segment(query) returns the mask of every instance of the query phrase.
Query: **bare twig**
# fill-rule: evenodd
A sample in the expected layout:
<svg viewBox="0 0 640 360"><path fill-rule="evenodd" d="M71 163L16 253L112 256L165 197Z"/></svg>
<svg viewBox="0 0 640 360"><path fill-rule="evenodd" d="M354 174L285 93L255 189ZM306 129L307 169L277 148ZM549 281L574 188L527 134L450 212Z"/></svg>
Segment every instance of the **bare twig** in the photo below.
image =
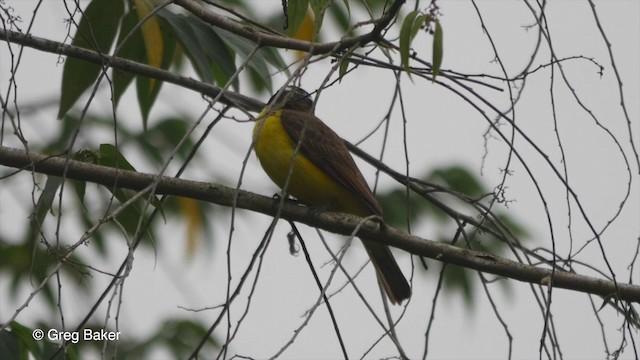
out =
<svg viewBox="0 0 640 360"><path fill-rule="evenodd" d="M358 237L387 244L417 255L529 283L548 285L552 282L554 287L598 295L608 298L614 296L623 301L640 302L640 286L620 283L558 270L554 273L548 268L527 265L488 253L460 248L419 237L387 226L381 230L379 224L369 223L361 227ZM219 185L140 173L80 162L59 157L53 157L0 146L0 165L57 176L62 176L67 166L66 176L70 179L92 182L111 187L116 186L140 191L157 180L156 194L175 195L209 202L224 206L232 206L236 189ZM328 212L317 215L311 215L306 208L293 204L285 203L281 209L281 218L299 222L339 234L349 235L359 223L359 217L346 214ZM246 209L273 216L278 210L273 208L273 198L239 190L237 195L236 208Z"/></svg>

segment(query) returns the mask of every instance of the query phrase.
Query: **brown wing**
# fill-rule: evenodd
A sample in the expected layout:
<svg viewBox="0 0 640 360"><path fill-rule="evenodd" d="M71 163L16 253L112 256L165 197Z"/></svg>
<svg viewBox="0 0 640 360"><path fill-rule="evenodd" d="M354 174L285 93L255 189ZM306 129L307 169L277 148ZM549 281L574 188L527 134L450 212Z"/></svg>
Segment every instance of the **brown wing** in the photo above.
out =
<svg viewBox="0 0 640 360"><path fill-rule="evenodd" d="M370 209L371 213L382 216L382 209L367 184L363 176L356 165L343 140L319 119L313 115L306 112L283 109L281 115L281 119L283 126L293 141L295 147L299 142L304 126L306 127L300 150L307 158L326 174L334 179L360 199Z"/></svg>

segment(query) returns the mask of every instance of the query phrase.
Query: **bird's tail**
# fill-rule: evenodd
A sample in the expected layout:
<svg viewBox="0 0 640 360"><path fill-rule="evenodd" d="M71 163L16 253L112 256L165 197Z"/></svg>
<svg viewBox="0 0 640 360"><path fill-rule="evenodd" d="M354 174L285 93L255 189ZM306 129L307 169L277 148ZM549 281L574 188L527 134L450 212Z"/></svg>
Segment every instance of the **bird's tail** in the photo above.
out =
<svg viewBox="0 0 640 360"><path fill-rule="evenodd" d="M385 291L390 301L394 304L400 304L403 300L408 299L411 295L411 289L388 246L374 242L368 241L362 241L376 270L377 276Z"/></svg>

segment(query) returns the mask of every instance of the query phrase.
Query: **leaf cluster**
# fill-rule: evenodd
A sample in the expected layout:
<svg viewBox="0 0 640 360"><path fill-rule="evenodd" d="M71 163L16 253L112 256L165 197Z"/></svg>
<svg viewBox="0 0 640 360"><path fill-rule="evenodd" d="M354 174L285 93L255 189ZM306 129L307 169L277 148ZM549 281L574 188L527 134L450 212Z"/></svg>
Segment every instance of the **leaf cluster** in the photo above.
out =
<svg viewBox="0 0 640 360"><path fill-rule="evenodd" d="M202 81L223 87L228 86L239 91L239 80L235 76L238 61L246 62L250 81L255 90L272 92L271 72L275 69L280 70L285 68L283 60L273 48L264 47L253 53L254 45L250 41L225 30L215 28L191 15L178 14L166 9L155 10L148 0L93 0L88 4L79 21L72 45L101 52L107 54L115 44L114 55L167 70L173 65L180 69L185 56ZM106 74L107 68L99 65L68 57L64 65L58 117L62 118L80 98L100 78ZM119 70L113 70L111 75L113 95L116 106L131 83L136 79L136 92L144 127L148 122L149 115L163 83L151 78L141 77Z"/></svg>
<svg viewBox="0 0 640 360"><path fill-rule="evenodd" d="M385 221L397 228L409 228L420 227L424 222L442 231L437 237L439 241L450 243L463 248L468 248L498 255L505 255L509 248L504 239L456 221L436 203L430 202L405 188L397 188L377 195L385 211ZM489 225L499 223L507 228L510 233L522 240L528 236L525 226L507 212L499 208L489 212L495 198L490 190L471 172L463 166L451 165L431 170L422 177L424 183L432 186L431 194L462 213L483 220ZM443 289L462 294L470 309L474 304L473 296L479 283L474 279L476 272L466 268L447 264L443 274ZM506 286L507 282L500 282Z"/></svg>
<svg viewBox="0 0 640 360"><path fill-rule="evenodd" d="M71 44L79 47L117 56L161 69L186 72L187 62L201 81L238 91L247 81L255 92L274 92L273 73L288 73L288 66L277 49L260 45L227 30L212 26L192 14L176 12L169 8L156 9L152 0L92 0L80 14ZM111 220L91 233L89 243L104 258L109 257L106 236L110 231L119 231L128 240L144 230L142 246L148 248L161 246L155 239L159 221L146 228L139 225L150 223L151 214L156 211L164 217L179 216L188 224L187 240L192 250L197 234L209 233L215 209L205 203L184 199L161 199L155 196L135 198L136 192L115 188L108 188L48 175L41 191L35 192L37 198L26 238L16 245L5 239L0 239L0 272L11 276L11 288L15 293L21 284L44 281L61 259L65 258L61 273L65 279L71 279L86 294L91 284L90 267L81 255L69 252L68 244L57 245L44 235L47 224L52 225L61 211L57 204L83 210L74 213L84 228L90 229L101 215L125 203L130 204ZM116 108L133 82L143 124L136 130L123 126L115 127L116 141L88 147L67 154L68 158L124 170L136 170L132 154L140 155L147 168L160 169L174 148L179 161L187 162L198 143L193 135L187 136L191 121L185 118L169 117L148 120L164 83L155 79L69 57L65 60L59 102L60 133L40 148L46 154L65 154L74 147L75 135L79 129L114 129L113 119L75 111L83 96L94 93L103 78L107 78ZM287 2L288 35L298 39L300 28L312 26L310 41L318 41L327 14L345 34L353 34L359 27L351 21L350 1L305 0ZM117 356L143 357L155 347L165 346L175 357L182 358L189 354L195 340L206 336L206 329L193 320L168 319L147 339L118 343ZM441 209L400 186L380 195L387 222L396 227L427 220L443 228L458 228L458 224ZM410 73L411 46L420 29L433 35L432 77L439 76L443 55L441 21L434 11L416 11L406 14L400 28L398 49L403 69ZM482 199L489 192L472 173L459 165L434 170L423 177L424 181L441 185L438 191L449 195L467 210L479 212L470 198ZM0 349L24 359L29 354L36 358L49 357L58 346L45 341L33 342L30 328L16 322L0 333ZM499 254L505 250L505 243L488 234L472 229L458 245ZM475 285L471 271L451 266L446 273L445 288L460 290L469 304ZM50 280L42 290L51 309L57 306L54 285ZM497 216L520 236L526 234L518 222L500 212ZM361 6L371 12L382 11L387 1L375 0ZM347 54L334 54L341 59L340 78L346 75L351 59ZM264 25L249 21L242 21L243 26L262 29ZM76 349L71 346L65 356L77 359ZM251 12L246 2L238 1L233 5ZM74 190L64 192L64 201L57 202L65 185ZM214 338L208 337L208 347L218 348ZM117 352L108 345L106 352L108 356ZM386 47L382 50L388 55L394 48ZM92 342L79 348L100 345ZM119 120L130 125L129 119ZM442 236L441 241L453 240Z"/></svg>

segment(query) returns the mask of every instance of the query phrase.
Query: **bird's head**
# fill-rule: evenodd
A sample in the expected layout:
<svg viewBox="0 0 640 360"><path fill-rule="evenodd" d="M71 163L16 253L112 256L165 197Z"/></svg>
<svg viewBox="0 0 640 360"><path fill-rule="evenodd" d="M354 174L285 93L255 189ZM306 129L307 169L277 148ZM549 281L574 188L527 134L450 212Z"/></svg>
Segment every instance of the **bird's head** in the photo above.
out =
<svg viewBox="0 0 640 360"><path fill-rule="evenodd" d="M286 88L282 89L269 100L268 104L275 108L294 110L308 112L312 112L313 100L310 94L298 87L292 86L287 86Z"/></svg>

